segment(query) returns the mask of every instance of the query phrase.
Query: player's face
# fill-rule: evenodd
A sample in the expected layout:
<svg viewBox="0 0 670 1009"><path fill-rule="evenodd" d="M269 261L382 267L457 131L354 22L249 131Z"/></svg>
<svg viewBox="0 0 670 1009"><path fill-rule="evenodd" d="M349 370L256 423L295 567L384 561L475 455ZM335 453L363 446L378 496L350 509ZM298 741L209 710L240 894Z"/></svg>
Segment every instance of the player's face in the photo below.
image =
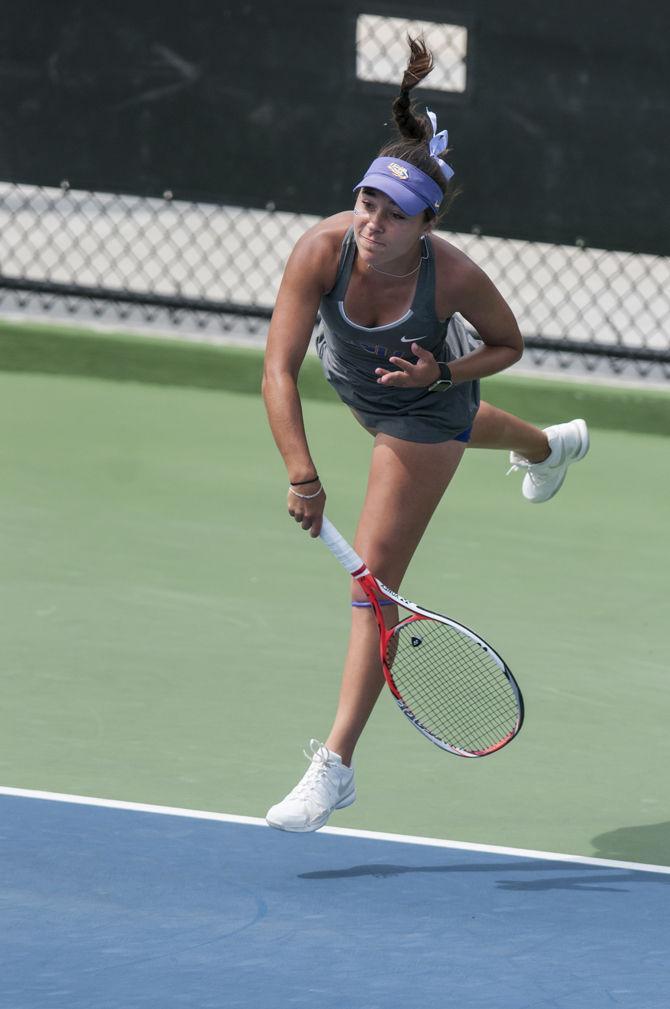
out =
<svg viewBox="0 0 670 1009"><path fill-rule="evenodd" d="M375 189L364 188L359 190L354 210L354 234L359 255L364 262L389 263L415 253L419 239L432 229L432 222L426 222L424 212L411 216L406 214L385 194Z"/></svg>

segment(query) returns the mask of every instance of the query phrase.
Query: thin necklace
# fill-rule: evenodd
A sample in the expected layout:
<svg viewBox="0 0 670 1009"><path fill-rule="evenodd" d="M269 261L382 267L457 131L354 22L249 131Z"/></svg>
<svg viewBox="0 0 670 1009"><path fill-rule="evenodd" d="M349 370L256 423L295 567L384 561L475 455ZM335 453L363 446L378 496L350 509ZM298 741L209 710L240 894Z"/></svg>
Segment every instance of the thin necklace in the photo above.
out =
<svg viewBox="0 0 670 1009"><path fill-rule="evenodd" d="M428 258L427 255L422 254L419 262L416 267L407 273L402 275L397 275L383 271L376 267L372 263L368 264L368 269L371 269L383 275L395 278L396 279L404 279L412 275L418 271L423 261Z"/></svg>
<svg viewBox="0 0 670 1009"><path fill-rule="evenodd" d="M423 256L418 265L412 270L405 274L401 275L397 275L383 271L379 269L372 264L368 264L368 269L371 269L380 274L398 279L403 279L410 276L418 271L421 265L423 258Z"/></svg>

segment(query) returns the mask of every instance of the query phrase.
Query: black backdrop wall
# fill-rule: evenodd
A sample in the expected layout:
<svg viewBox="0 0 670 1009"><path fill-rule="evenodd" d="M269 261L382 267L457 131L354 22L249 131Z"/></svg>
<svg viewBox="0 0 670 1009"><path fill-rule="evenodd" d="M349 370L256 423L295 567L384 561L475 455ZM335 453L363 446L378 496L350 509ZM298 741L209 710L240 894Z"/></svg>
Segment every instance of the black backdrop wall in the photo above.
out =
<svg viewBox="0 0 670 1009"><path fill-rule="evenodd" d="M665 193L670 117L670 5L652 0L564 0L559 6L532 0L469 0L466 11L429 0L419 3L285 0L235 4L222 0L140 0L103 5L57 0L50 3L2 3L0 14L0 179L56 186L65 177L73 188L158 195L169 189L175 196L325 215L351 205L351 186L390 134L388 123L393 88L356 79L355 28L358 13L375 13L468 25L468 87L464 93L418 92L450 130L454 166L464 191L452 210L449 226L456 230L481 229L485 234L570 243L580 236L591 246L666 254L670 253L670 203Z"/></svg>

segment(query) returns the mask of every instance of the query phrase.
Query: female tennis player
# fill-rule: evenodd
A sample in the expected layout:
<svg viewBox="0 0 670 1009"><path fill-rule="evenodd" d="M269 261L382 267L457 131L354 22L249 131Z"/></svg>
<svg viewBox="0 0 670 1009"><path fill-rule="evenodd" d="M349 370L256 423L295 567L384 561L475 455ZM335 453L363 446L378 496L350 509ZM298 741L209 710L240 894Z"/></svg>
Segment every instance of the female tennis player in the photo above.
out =
<svg viewBox="0 0 670 1009"><path fill-rule="evenodd" d="M433 57L422 41L410 39L410 58L392 111L400 139L384 148L355 187L355 208L323 220L300 237L289 258L278 294L267 343L263 389L271 430L289 472L288 514L315 538L319 534L327 495L307 441L296 383L318 313L322 316L317 346L327 380L374 439L367 490L353 546L377 577L396 591L429 521L457 469L466 446L509 450L512 467L525 470L523 494L532 503L548 501L562 485L568 466L585 455L589 447L586 424L580 419L541 430L479 399L479 379L506 370L522 356L523 341L512 311L488 277L461 251L432 232L453 197L452 170L446 162L447 131L436 133L435 117L417 115L410 105L410 90L432 70ZM333 810L350 805L355 798L352 752L384 684L375 621L363 592L354 581L351 634L336 715L325 745L312 739L310 767L297 786L266 814L270 826L290 831L314 831L325 824ZM474 339L455 313L468 321L480 337Z"/></svg>

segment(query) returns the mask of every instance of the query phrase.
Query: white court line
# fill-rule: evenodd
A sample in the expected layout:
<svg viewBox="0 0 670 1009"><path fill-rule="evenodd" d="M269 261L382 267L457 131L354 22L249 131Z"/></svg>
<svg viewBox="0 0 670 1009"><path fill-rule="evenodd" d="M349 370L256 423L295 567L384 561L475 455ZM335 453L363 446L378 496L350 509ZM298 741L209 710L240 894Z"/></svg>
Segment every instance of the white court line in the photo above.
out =
<svg viewBox="0 0 670 1009"><path fill-rule="evenodd" d="M665 866L584 856L441 839L346 828L324 827L318 833L381 841L477 852L586 865L597 867L670 874L670 866ZM196 819L267 827L266 821L262 818L116 800L36 790L0 786L1 795L75 804Z"/></svg>

